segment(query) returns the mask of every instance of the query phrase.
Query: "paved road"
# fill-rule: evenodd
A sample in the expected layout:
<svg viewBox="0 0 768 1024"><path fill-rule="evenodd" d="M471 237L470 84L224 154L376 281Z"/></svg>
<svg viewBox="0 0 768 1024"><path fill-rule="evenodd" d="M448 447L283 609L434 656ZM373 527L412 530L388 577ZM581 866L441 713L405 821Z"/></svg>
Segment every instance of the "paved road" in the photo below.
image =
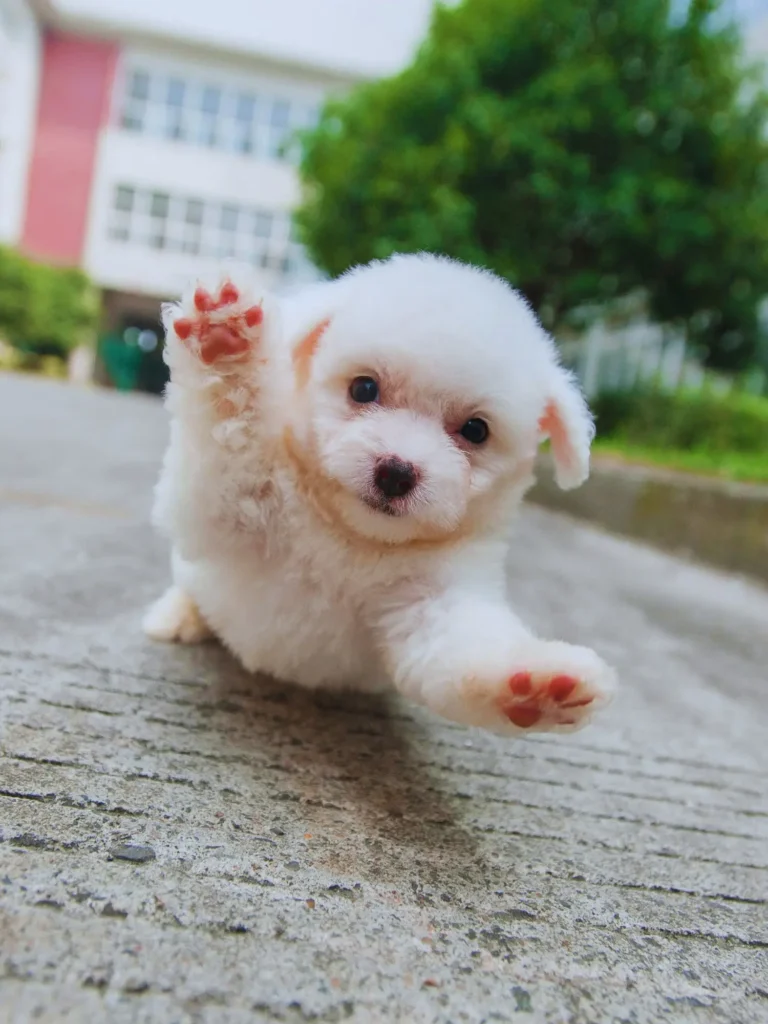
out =
<svg viewBox="0 0 768 1024"><path fill-rule="evenodd" d="M577 737L510 742L447 725L398 701L312 696L246 677L219 648L179 649L151 646L139 633L140 612L166 580L166 553L147 525L150 492L165 434L164 414L155 400L73 389L43 381L0 377L0 1020L11 1022L366 1022L713 1022L755 1024L768 1022L768 798L768 593L737 579L724 577L532 509L523 517L511 567L518 598L532 623L544 633L593 644L622 671L622 696L601 722Z"/></svg>

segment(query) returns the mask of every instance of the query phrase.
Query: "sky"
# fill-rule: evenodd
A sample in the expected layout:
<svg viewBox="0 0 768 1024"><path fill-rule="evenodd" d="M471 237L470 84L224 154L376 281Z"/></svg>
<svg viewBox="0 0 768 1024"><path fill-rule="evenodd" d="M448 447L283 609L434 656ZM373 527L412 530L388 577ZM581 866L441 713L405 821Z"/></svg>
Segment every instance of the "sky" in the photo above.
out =
<svg viewBox="0 0 768 1024"><path fill-rule="evenodd" d="M192 38L308 62L372 77L393 72L405 64L426 31L433 0L54 0L54 6L66 13L118 21L122 24L180 34Z"/></svg>
<svg viewBox="0 0 768 1024"><path fill-rule="evenodd" d="M740 18L745 21L756 20L762 18L768 18L768 0L727 0L727 5L732 9L735 16Z"/></svg>

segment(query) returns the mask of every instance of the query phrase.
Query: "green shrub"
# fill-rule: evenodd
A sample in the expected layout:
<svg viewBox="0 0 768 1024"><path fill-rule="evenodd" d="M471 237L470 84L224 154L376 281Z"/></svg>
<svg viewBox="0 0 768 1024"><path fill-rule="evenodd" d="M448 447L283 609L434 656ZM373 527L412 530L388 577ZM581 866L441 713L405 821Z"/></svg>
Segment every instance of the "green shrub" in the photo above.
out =
<svg viewBox="0 0 768 1024"><path fill-rule="evenodd" d="M61 268L33 262L12 249L0 247L0 337L24 356L38 359L48 356L63 358L76 346L89 340L96 326L98 315L97 293L83 272L75 268Z"/></svg>
<svg viewBox="0 0 768 1024"><path fill-rule="evenodd" d="M734 452L764 454L768 451L768 399L742 393L717 394L709 390L667 392L650 387L630 391L603 393L591 403L596 416L598 439L614 439L632 445L664 449L718 453Z"/></svg>

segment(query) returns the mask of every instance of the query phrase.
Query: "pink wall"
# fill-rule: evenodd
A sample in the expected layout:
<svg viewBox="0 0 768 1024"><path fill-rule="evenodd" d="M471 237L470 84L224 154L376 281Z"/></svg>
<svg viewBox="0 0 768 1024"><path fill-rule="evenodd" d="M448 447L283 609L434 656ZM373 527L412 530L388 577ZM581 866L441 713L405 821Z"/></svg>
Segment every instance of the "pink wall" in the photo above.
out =
<svg viewBox="0 0 768 1024"><path fill-rule="evenodd" d="M107 122L118 54L117 43L49 32L44 39L42 77L22 241L22 249L32 257L63 264L80 264L83 254L91 189L99 134Z"/></svg>

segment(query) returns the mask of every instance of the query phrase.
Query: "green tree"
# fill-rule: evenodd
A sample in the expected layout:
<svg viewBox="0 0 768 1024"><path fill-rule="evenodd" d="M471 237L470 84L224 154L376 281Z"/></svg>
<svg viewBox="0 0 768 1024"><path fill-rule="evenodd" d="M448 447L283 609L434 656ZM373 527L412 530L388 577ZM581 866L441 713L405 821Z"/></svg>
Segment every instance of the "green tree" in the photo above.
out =
<svg viewBox="0 0 768 1024"><path fill-rule="evenodd" d="M61 268L33 262L11 248L0 247L0 337L21 352L33 358L52 355L63 358L80 343L87 340L97 325L98 303L96 293L85 274L75 268Z"/></svg>
<svg viewBox="0 0 768 1024"><path fill-rule="evenodd" d="M311 256L333 275L354 264L400 251L433 250L490 267L522 289L549 327L558 328L584 308L643 290L651 318L684 329L710 365L737 370L753 361L759 344L758 303L768 292L768 102L757 71L745 66L738 32L722 20L719 0L693 0L681 14L679 1L651 0L466 0L457 7L436 7L429 35L410 67L397 76L368 85L327 106L316 130L305 136L302 169L306 197L296 219Z"/></svg>

